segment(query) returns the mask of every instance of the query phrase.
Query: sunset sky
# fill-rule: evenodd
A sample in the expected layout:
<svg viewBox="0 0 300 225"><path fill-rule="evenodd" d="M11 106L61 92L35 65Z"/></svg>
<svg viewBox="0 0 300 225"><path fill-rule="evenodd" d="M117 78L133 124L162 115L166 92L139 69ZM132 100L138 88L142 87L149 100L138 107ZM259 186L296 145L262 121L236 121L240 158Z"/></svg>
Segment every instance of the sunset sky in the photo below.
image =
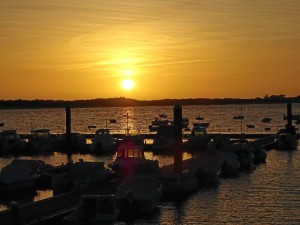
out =
<svg viewBox="0 0 300 225"><path fill-rule="evenodd" d="M66 100L123 97L145 100L172 98L245 98L262 97L268 94L284 94L288 96L300 96L300 0L253 0L249 1L235 0L83 0L0 0L0 99L62 99Z"/></svg>

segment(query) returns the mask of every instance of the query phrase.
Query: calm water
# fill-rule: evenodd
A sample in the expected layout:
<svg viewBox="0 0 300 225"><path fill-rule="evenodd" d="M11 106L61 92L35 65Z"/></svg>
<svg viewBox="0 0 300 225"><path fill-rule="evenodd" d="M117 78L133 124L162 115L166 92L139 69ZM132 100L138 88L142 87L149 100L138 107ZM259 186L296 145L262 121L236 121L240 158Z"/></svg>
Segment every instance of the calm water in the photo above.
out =
<svg viewBox="0 0 300 225"><path fill-rule="evenodd" d="M276 132L277 129L284 127L285 123L282 118L286 111L286 104L275 104L271 105L224 105L202 106L183 106L183 117L189 117L190 123L197 122L194 118L200 115L204 117L204 122L211 122L207 132L241 132L241 124L239 120L233 120L232 117L237 114L240 114L242 106L242 113L245 117L242 126L243 132L257 132L255 133L265 132L265 127L270 127L272 132ZM168 120L173 118L173 106L150 107L124 107L102 108L75 108L71 110L72 124L72 132L91 133L95 131L87 127L90 125L95 125L99 128L105 128L107 119L117 119L117 124L107 124L108 128L114 133L124 133L126 128L126 115L128 112L128 122L129 128L138 129L143 133L149 133L148 126L154 118L165 112L168 116ZM21 110L0 110L0 121L5 123L4 129L14 128L20 133L29 133L31 129L50 128L52 133L60 133L65 132L65 109L23 109ZM292 104L293 114L300 114L300 104ZM264 124L260 121L265 117L270 117L273 121L269 124ZM247 129L246 124L252 124L257 127L253 129Z"/></svg>
<svg viewBox="0 0 300 225"><path fill-rule="evenodd" d="M298 146L298 151L290 152L272 150L268 152L267 163L259 165L252 173L241 173L239 177L226 179L221 178L219 187L203 188L188 196L181 196L176 199L162 199L155 214L148 218L134 218L122 222L129 224L300 224L300 154ZM152 119L160 113L167 113L171 118L173 107L138 107L136 108L114 108L72 109L73 131L84 132L90 132L86 126L93 124L105 126L105 118L114 118L118 119L118 124L109 124L109 128L113 128L117 132L121 131L126 125L122 114L129 113L130 126L138 128L145 132ZM33 128L47 127L56 132L62 132L64 128L64 109L46 109L42 110L1 110L0 114L7 127L12 127L24 133ZM240 112L240 106L233 105L229 106L189 106L183 107L183 115L192 119L200 114L212 123L209 129L212 132L228 132L229 127L233 132L240 132L240 123L232 120L232 116ZM262 127L260 120L264 117L272 117L272 123L267 125L273 128L273 132L279 126L283 126L282 116L286 111L286 105L243 105L243 112L245 119L244 124L250 123ZM52 195L51 190L28 191L24 200L24 192L8 197L1 196L1 210L5 209L9 200L16 200L22 202L42 199ZM66 155L58 153L51 155L34 157L56 166L67 161ZM112 156L101 157L77 154L72 156L75 162L80 158L91 161L110 161ZM172 158L168 156L154 156L162 163L172 162ZM0 158L0 168L9 163L14 158ZM299 114L300 105L294 104L293 109L293 114ZM254 132L262 132L258 127Z"/></svg>

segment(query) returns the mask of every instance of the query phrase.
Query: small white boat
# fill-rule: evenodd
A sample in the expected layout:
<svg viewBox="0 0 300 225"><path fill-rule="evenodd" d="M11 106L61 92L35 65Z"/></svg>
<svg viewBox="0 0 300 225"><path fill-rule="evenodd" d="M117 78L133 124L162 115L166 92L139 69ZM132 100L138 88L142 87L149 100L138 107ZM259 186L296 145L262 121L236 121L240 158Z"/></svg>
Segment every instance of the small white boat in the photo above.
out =
<svg viewBox="0 0 300 225"><path fill-rule="evenodd" d="M95 133L94 137L92 139L92 144L90 145L90 149L92 152L101 153L111 153L115 151L116 145L115 140L114 142L114 137L110 134L109 129L98 129Z"/></svg>
<svg viewBox="0 0 300 225"><path fill-rule="evenodd" d="M143 149L141 146L129 140L128 141L121 143L117 150L115 157L115 160L108 165L114 172L117 175L121 176L126 177L130 176L134 174L152 174L157 172L159 165L158 167L158 162L157 160L147 159L145 157Z"/></svg>
<svg viewBox="0 0 300 225"><path fill-rule="evenodd" d="M64 225L70 224L79 225L86 224L95 225L109 223L114 222L118 217L120 213L116 205L115 196L113 195L81 195L79 203L75 211L74 211L63 219Z"/></svg>
<svg viewBox="0 0 300 225"><path fill-rule="evenodd" d="M134 176L127 179L127 180L120 184L115 194L117 205L121 212L126 212L130 211L135 212L149 213L153 212L156 208L161 196L162 192L162 184L157 180L155 176L149 175L134 175Z"/></svg>
<svg viewBox="0 0 300 225"><path fill-rule="evenodd" d="M32 188L35 184L37 180L40 176L38 173L39 169L41 169L47 166L44 162L37 160L27 160L15 159L9 164L1 169L0 176L0 190L3 191L14 191L27 188Z"/></svg>
<svg viewBox="0 0 300 225"><path fill-rule="evenodd" d="M190 192L195 191L198 187L199 185L198 180L194 175L189 172L185 171L185 172L179 174L172 172L168 172L159 176L158 179L161 182L162 186L163 193L172 194Z"/></svg>
<svg viewBox="0 0 300 225"><path fill-rule="evenodd" d="M37 152L46 152L52 150L53 150L54 146L52 138L50 134L50 129L37 129L31 131L31 135L28 140L27 147L28 147L30 151Z"/></svg>

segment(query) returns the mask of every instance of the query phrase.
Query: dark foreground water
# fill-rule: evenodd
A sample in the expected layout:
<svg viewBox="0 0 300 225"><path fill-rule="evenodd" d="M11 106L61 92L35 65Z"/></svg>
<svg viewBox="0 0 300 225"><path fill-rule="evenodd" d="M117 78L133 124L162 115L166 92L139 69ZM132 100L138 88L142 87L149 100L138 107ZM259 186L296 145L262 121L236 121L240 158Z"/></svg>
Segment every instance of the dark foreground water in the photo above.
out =
<svg viewBox="0 0 300 225"><path fill-rule="evenodd" d="M185 196L181 195L161 199L157 209L153 214L145 216L141 215L136 215L129 217L123 217L115 224L300 224L300 150L291 152L274 150L268 151L268 155L267 162L258 166L252 173L242 172L238 177L228 178L220 178L220 184L216 187L201 187L195 192ZM25 193L27 197L22 193L17 193L12 199L22 202L41 199L52 195L52 190L40 190ZM173 160L170 156L158 157L165 162ZM9 199L1 199L3 211ZM86 156L85 159L96 160L100 160L92 156ZM64 156L60 154L58 158Z"/></svg>

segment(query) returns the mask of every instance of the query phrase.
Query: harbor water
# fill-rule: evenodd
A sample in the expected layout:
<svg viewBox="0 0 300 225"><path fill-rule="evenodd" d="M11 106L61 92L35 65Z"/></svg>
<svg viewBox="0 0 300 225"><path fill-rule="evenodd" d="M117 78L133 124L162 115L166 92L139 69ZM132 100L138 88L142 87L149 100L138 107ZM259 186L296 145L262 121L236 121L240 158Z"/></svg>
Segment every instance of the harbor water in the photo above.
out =
<svg viewBox="0 0 300 225"><path fill-rule="evenodd" d="M267 162L259 165L253 172L241 172L238 177L220 178L220 184L216 187L201 187L196 191L188 195L166 198L162 198L155 213L149 216L135 216L131 218L121 218L118 224L300 224L300 151L299 146L297 151L272 150L268 151ZM198 115L202 115L205 120L211 122L207 132L218 133L237 133L241 132L248 133L268 133L272 134L284 126L283 114L286 114L286 104L275 104L273 105L241 105L183 106L183 116L190 118L190 125ZM123 133L127 125L125 116L128 112L128 124L130 128L140 129L142 133L149 133L148 126L154 118L163 113L167 114L169 119L173 117L173 106L164 107L98 108L84 108L72 109L72 132L87 133L93 133L87 126L96 124L97 128L104 128L108 119L116 119L117 123L113 124L107 123L108 128L114 133ZM29 133L31 129L49 128L53 134L65 132L65 109L15 109L13 110L0 110L0 121L5 123L4 129L14 128L20 133ZM32 191L17 192L10 196L0 194L0 210L7 209L11 200L23 203L42 199L52 196L52 190L30 190ZM67 156L62 153L55 152L47 155L29 156L24 156L20 158L32 158L42 160L53 165L59 165L67 162ZM97 156L86 154L74 154L71 159L76 162L81 158L87 161L111 161L113 156ZM148 156L159 160L161 165L174 162L172 156L153 155L149 151ZM0 158L0 169L9 163L15 158L9 156ZM235 115L240 114L240 107L245 117L242 123L231 118ZM300 114L300 104L293 104L293 114ZM266 117L272 118L271 123L265 124L260 120ZM256 125L254 129L247 129L246 124ZM270 127L271 131L264 130L266 126ZM188 158L188 153L183 157Z"/></svg>

